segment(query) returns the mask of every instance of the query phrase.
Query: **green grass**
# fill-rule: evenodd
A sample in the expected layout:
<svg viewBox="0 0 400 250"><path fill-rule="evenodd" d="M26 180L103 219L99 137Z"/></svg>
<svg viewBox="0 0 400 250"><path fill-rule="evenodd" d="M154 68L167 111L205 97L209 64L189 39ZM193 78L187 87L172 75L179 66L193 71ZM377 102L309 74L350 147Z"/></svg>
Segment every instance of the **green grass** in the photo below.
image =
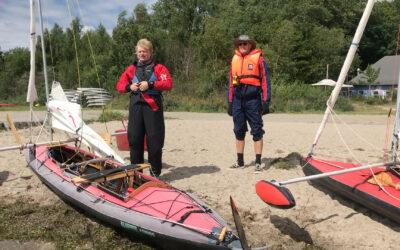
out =
<svg viewBox="0 0 400 250"><path fill-rule="evenodd" d="M319 88L314 86L304 84L297 82L287 83L276 80L272 87L272 100L270 109L272 113L320 113L324 112L326 108L326 104L332 89ZM202 88L194 85L184 86L184 88L178 84L171 92L164 93L164 110L169 112L174 111L197 112L226 112L226 90L210 89L205 90ZM390 102L379 98L372 98L354 97L350 98L339 96L335 108L335 112L341 113L360 114L387 114L389 108L395 104L395 100ZM104 109L105 111L98 120L102 121L119 120L125 116L121 113L110 110L128 110L129 106L129 94L116 94L110 102ZM1 107L0 111L24 111L28 110L28 105L24 106L8 107ZM34 107L34 110L45 110L45 106ZM84 110L100 110L103 108L84 108Z"/></svg>
<svg viewBox="0 0 400 250"><path fill-rule="evenodd" d="M56 249L153 249L141 243L135 242L119 233L113 229L93 221L62 202L58 202L53 205L42 206L38 204L27 203L20 200L15 203L9 204L0 203L0 240L16 240L24 242L29 241L33 241L52 242L56 247Z"/></svg>
<svg viewBox="0 0 400 250"><path fill-rule="evenodd" d="M122 114L121 112L108 110L104 110L100 115L98 119L99 122L105 122L117 120L127 119L126 115Z"/></svg>

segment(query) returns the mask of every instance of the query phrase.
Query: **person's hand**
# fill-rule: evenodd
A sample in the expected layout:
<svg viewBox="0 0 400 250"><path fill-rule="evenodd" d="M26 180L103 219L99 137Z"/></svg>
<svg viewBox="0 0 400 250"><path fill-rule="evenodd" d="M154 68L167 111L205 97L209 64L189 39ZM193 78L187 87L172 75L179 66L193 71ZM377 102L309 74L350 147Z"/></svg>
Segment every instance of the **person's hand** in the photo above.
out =
<svg viewBox="0 0 400 250"><path fill-rule="evenodd" d="M139 88L142 92L147 90L149 87L149 85L147 81L143 81L139 83Z"/></svg>
<svg viewBox="0 0 400 250"><path fill-rule="evenodd" d="M229 116L232 116L232 102L230 102L229 101L228 106L227 112Z"/></svg>
<svg viewBox="0 0 400 250"><path fill-rule="evenodd" d="M139 90L140 83L132 83L130 86L131 91L134 92Z"/></svg>
<svg viewBox="0 0 400 250"><path fill-rule="evenodd" d="M262 115L264 115L270 113L269 106L270 106L270 102L268 101L264 102L262 104Z"/></svg>

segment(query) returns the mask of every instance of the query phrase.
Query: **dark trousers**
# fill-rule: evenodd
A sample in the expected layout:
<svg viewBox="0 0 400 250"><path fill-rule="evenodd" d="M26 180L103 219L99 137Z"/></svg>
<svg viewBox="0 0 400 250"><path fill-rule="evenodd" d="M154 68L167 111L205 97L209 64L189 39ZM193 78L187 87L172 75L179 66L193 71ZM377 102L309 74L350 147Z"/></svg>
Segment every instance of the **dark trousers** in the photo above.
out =
<svg viewBox="0 0 400 250"><path fill-rule="evenodd" d="M130 159L132 164L139 164L144 162L144 137L146 134L147 140L148 161L151 165L152 172L156 175L160 175L162 167L162 149L164 145L165 133L165 129L162 105L159 105L159 110L153 111L147 103L141 102L133 102L131 101L129 111L128 138L130 149Z"/></svg>
<svg viewBox="0 0 400 250"><path fill-rule="evenodd" d="M232 107L232 113L234 125L234 130L235 136L237 140L244 140L246 132L248 131L247 123L249 123L251 130L251 134L253 137L253 141L258 141L262 139L265 132L263 129L263 123L261 109L262 111L261 99L257 98L243 99L234 97Z"/></svg>

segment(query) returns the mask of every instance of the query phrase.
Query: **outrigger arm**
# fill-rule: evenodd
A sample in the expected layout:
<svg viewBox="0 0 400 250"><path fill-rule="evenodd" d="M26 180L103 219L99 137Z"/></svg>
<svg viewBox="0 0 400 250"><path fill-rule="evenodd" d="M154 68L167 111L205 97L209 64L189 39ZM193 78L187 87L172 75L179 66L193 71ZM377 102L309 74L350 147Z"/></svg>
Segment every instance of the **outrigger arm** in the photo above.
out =
<svg viewBox="0 0 400 250"><path fill-rule="evenodd" d="M357 167L324 173L303 177L294 178L284 181L278 181L272 180L270 181L262 180L256 183L256 192L259 197L266 203L274 207L287 209L295 206L295 200L290 190L284 187L286 185L300 182L313 180L322 178L326 178L332 176L339 175L362 170L371 168L382 167L390 168L391 167L396 166L396 162L392 162L384 163L377 163L359 166Z"/></svg>

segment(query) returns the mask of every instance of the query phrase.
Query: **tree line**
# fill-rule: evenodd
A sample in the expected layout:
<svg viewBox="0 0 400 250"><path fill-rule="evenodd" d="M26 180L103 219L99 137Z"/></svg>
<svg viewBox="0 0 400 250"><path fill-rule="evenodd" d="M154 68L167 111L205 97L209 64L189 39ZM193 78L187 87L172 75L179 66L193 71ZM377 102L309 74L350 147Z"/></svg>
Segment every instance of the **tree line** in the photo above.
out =
<svg viewBox="0 0 400 250"><path fill-rule="evenodd" d="M44 37L46 48L49 79L60 81L66 89L79 87L102 87L114 92L116 81L125 68L134 61L134 45L139 38L147 38L153 42L156 60L169 68L175 81L173 95L190 98L192 95L203 99L212 96L222 97L227 85L227 75L233 52L233 39L241 34L247 34L255 39L258 47L262 49L271 67L274 85L307 84L316 82L324 78L326 65L330 64L330 78L337 78L345 56L367 0L271 0L267 1L255 0L159 0L149 8L143 4L136 5L132 10L121 12L118 17L116 26L109 35L101 23L95 30L83 31L83 23L77 18L73 20L68 28L64 29L57 24L45 30ZM371 16L349 75L355 75L357 68L365 68L384 56L393 54L396 48L396 40L398 25L400 18L400 0L377 2ZM0 51L0 102L24 102L29 73L29 50L25 48L15 48L8 51ZM37 83L43 82L41 44L38 38L36 59L37 63ZM44 102L43 83L39 87L40 99Z"/></svg>

